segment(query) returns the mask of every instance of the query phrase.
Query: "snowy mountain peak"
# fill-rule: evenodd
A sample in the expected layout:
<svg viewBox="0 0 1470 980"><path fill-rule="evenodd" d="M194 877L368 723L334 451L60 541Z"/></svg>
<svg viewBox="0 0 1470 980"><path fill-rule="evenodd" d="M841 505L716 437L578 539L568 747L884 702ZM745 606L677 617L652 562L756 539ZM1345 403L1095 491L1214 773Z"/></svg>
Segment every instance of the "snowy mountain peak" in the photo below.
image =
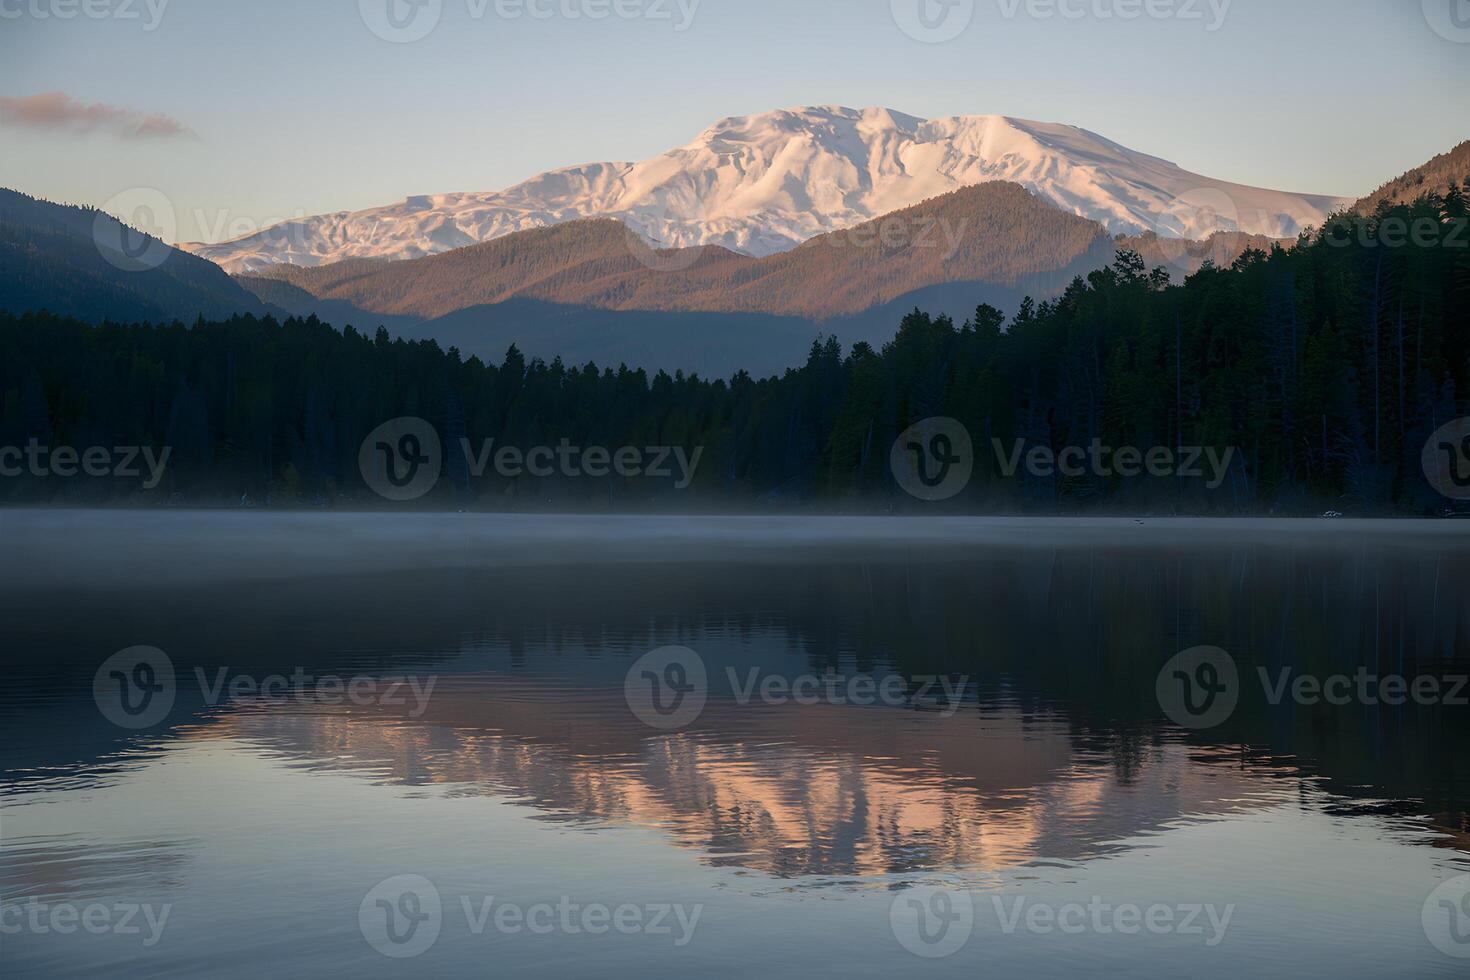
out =
<svg viewBox="0 0 1470 980"><path fill-rule="evenodd" d="M611 217L622 220L656 244L678 247L715 244L757 256L783 251L820 234L846 228L966 186L997 180L1014 181L1060 209L1098 221L1114 234L1154 231L1164 236L1202 238L1222 229L1285 237L1321 222L1330 211L1352 203L1344 199L1264 190L1206 178L1077 127L992 115L924 119L886 108L857 109L829 105L791 108L719 120L683 146L638 163L596 163L551 171L499 192L414 196L397 205L290 221L231 242L181 246L238 273L280 263L319 265L353 257L414 258L578 218Z"/></svg>

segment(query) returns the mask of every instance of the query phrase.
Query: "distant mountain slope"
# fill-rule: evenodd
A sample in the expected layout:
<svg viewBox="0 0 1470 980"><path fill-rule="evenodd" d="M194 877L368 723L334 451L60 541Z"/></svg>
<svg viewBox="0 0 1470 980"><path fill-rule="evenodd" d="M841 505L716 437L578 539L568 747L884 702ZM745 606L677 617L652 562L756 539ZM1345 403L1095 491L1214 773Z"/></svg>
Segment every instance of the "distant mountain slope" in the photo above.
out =
<svg viewBox="0 0 1470 980"><path fill-rule="evenodd" d="M15 312L43 309L92 321L161 321L227 317L236 313L266 313L268 307L214 264L128 229L96 210L50 203L7 189L0 189L0 310Z"/></svg>
<svg viewBox="0 0 1470 980"><path fill-rule="evenodd" d="M442 349L458 348L464 358L477 356L488 363L500 364L512 343L527 357L581 366L593 362L604 367L630 366L652 371L696 373L704 377L729 377L741 369L757 377L775 376L804 362L820 329L814 323L796 318L744 313L621 311L555 304L535 300L513 299L501 303L469 308L420 324L388 330L409 340L433 338ZM888 320L883 340L891 339L897 320Z"/></svg>
<svg viewBox="0 0 1470 980"><path fill-rule="evenodd" d="M1112 242L1099 225L1048 206L1016 184L997 183L959 190L851 229L820 236L793 250L755 259L717 246L655 252L618 221L579 221L524 233L422 259L388 263L360 259L316 268L282 266L239 280L264 299L285 300L283 285L307 292L321 301L344 301L374 313L434 319L465 309L520 299L609 310L757 313L822 321L859 314L925 287L957 282L1013 283L1069 267L1091 253L1099 266L1111 260Z"/></svg>
<svg viewBox="0 0 1470 980"><path fill-rule="evenodd" d="M357 259L320 267L277 266L238 280L267 302L337 324L386 325L392 334L429 339L496 363L513 342L527 357L692 372L725 377L740 369L764 376L804 363L811 342L820 331L844 342L887 343L903 316L915 308L964 320L983 302L1012 313L1027 294L1039 299L1057 295L1071 280L1111 263L1120 247L1138 250L1150 266L1165 265L1178 280L1208 259L1227 267L1245 247L1269 248L1273 240L1221 233L1204 242L1145 237L1113 239L1097 224L1057 210L1012 183L993 183L954 192L846 231L821 236L789 252L754 259L717 246L656 252L622 224L609 220L579 221L521 233L436 256L398 262Z"/></svg>
<svg viewBox="0 0 1470 980"><path fill-rule="evenodd" d="M1353 208L1360 213L1370 214L1382 203L1386 202L1392 205L1409 204L1424 194L1433 192L1442 195L1452 186L1463 188L1470 179L1470 141L1466 141L1447 152L1436 156L1425 164L1390 181L1371 194L1358 201Z"/></svg>
<svg viewBox="0 0 1470 980"><path fill-rule="evenodd" d="M1113 234L1157 233L1199 239L1219 230L1288 237L1352 202L1342 199L1265 190L1204 177L1076 127L990 115L927 120L886 109L813 106L721 120L684 146L639 163L595 163L546 173L501 192L417 196L390 206L292 220L230 242L182 246L238 274L280 263L314 266L355 258L410 259L579 219L617 218L660 246L685 247L713 244L756 257L780 252L824 233L844 229L955 190L993 181L1016 182L1067 213L1095 220Z"/></svg>
<svg viewBox="0 0 1470 980"><path fill-rule="evenodd" d="M706 377L728 377L740 369L757 376L776 375L806 362L811 343L820 334L836 338L847 348L862 340L878 349L891 340L904 316L916 308L963 322L983 302L1005 311L1016 311L1025 295L1053 297L1076 276L1092 271L1106 260L1094 249L1067 267L1004 285L981 281L940 283L910 292L856 314L818 321L790 316L749 312L613 310L516 298L493 304L472 307L421 323L365 314L343 315L343 306L318 305L299 310L343 323L386 322L389 331L408 338L434 338L442 347L457 346L465 357L475 355L497 364L512 342L527 356L549 361L560 356L568 364L631 365L653 370L696 372ZM1114 254L1108 245L1107 260Z"/></svg>
<svg viewBox="0 0 1470 980"><path fill-rule="evenodd" d="M1116 240L1117 248L1138 252L1147 268L1163 267L1169 271L1176 282L1197 270L1208 260L1217 267L1228 267L1246 251L1252 249L1267 252L1274 246L1290 247L1295 242L1295 238L1277 238L1232 232L1218 232L1201 241L1162 238L1151 233L1140 236L1123 236Z"/></svg>

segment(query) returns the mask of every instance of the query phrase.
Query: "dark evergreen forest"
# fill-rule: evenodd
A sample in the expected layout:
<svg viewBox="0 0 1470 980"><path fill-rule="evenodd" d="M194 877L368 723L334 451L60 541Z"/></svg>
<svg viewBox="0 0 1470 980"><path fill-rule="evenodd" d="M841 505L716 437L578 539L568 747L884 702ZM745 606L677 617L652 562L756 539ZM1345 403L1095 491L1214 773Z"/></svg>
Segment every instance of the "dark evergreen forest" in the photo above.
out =
<svg viewBox="0 0 1470 980"><path fill-rule="evenodd" d="M1464 509L1425 477L1420 458L1432 433L1470 412L1470 240L1466 188L1361 215L1343 214L1291 246L1249 251L1227 268L1208 265L1179 285L1129 251L1045 303L1026 302L1013 319L983 305L963 324L915 310L882 349L818 341L805 365L780 377L709 379L598 365L528 362L513 347L500 364L486 364L428 341L410 342L319 322L240 316L218 322L90 325L40 312L0 316L0 447L169 447L167 474L153 489L123 478L19 474L0 478L0 502L437 508L441 509L750 510L781 508L851 512L1261 514L1437 515ZM496 446L702 447L700 465L688 489L657 478L473 475L460 440L477 450L491 438ZM1006 473L1000 457L1020 443L1059 450L1101 442L1108 446L1233 448L1227 478L1212 489L1204 478ZM430 494L410 504L392 505L370 491L359 469L359 448L370 431L396 416L421 416L443 437L443 475ZM889 470L889 447L910 424L935 415L957 418L974 438L974 476L962 494L941 503L925 503L904 493Z"/></svg>

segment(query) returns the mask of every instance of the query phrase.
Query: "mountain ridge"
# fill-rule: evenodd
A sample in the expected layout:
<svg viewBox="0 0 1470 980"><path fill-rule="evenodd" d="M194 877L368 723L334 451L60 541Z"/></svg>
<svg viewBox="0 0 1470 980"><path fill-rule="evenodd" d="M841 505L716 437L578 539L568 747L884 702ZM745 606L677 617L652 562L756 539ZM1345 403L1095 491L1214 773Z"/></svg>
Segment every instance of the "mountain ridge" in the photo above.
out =
<svg viewBox="0 0 1470 980"><path fill-rule="evenodd" d="M1470 139L1387 182L1370 194L1356 202L1352 210L1364 214L1372 214L1379 205L1385 203L1392 205L1411 204L1426 192L1442 195L1452 187L1464 190L1470 188Z"/></svg>
<svg viewBox="0 0 1470 980"><path fill-rule="evenodd" d="M470 307L520 299L625 311L760 313L821 321L858 314L916 290L951 282L1011 283L1068 267L1089 252L1098 252L1098 265L1111 261L1112 243L1101 225L1051 208L1019 185L999 181L952 192L851 228L818 236L791 250L756 258L713 245L681 250L655 250L614 219L588 219L524 232L433 256L395 262L360 259L319 267L275 266L258 277L240 276L240 282L262 297L269 288L252 286L259 279L285 281L321 300L346 301L369 312L433 319Z"/></svg>
<svg viewBox="0 0 1470 980"><path fill-rule="evenodd" d="M995 115L927 119L883 108L853 109L829 104L719 119L687 144L641 162L592 163L549 171L498 192L417 195L384 207L296 219L229 242L181 245L233 272L253 272L274 264L321 265L352 258L417 258L571 220L610 216L634 228L652 244L668 247L715 245L758 257L785 251L824 233L842 230L958 189L994 181L1016 182L1063 211L1098 221L1113 234L1157 233L1171 237L1203 238L1218 230L1290 238L1352 199L1266 190L1192 174L1161 158L1134 151L1083 128Z"/></svg>
<svg viewBox="0 0 1470 980"><path fill-rule="evenodd" d="M216 318L238 313L276 313L211 262L175 248L123 224L96 209L49 202L8 188L0 188L0 310L16 313L40 309L93 321L193 321L199 317Z"/></svg>

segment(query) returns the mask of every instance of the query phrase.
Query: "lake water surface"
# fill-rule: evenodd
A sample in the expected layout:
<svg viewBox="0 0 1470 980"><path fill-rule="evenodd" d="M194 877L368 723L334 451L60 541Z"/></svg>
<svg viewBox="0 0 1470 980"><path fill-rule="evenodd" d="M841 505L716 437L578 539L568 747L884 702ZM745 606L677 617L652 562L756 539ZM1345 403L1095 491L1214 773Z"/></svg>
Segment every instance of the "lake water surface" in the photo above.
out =
<svg viewBox="0 0 1470 980"><path fill-rule="evenodd" d="M1470 961L1470 525L1453 523L597 518L0 510L0 959L5 977L463 976L636 977L836 976L1462 977Z"/></svg>

